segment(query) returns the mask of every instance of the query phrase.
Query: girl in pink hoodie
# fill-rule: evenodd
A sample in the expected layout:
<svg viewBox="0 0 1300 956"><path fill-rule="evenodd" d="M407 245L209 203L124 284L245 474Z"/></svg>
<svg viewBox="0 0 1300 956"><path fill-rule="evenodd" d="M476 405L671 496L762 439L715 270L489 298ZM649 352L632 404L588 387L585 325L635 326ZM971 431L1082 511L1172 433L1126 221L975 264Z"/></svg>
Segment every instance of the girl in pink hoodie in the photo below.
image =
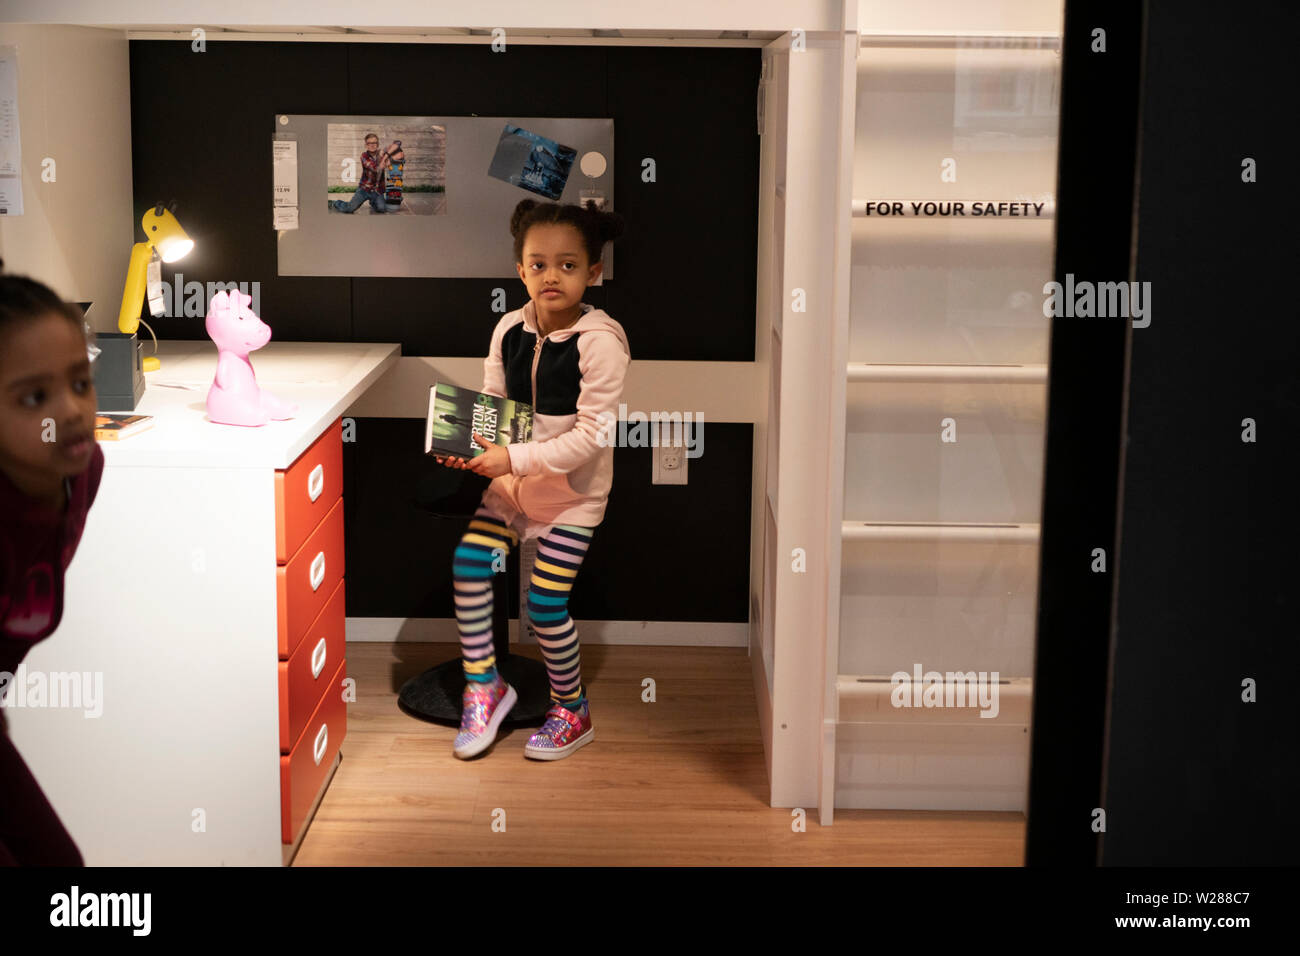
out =
<svg viewBox="0 0 1300 956"><path fill-rule="evenodd" d="M581 301L585 289L600 278L602 245L623 233L623 219L590 203L585 207L522 200L515 209L510 224L517 270L531 298L523 308L504 315L495 328L484 367L483 392L528 403L534 410L532 440L500 447L476 437L487 451L471 459L438 459L493 479L455 552L452 568L466 682L461 725L452 750L461 759L483 752L492 742L518 695L496 672L491 628L494 552L506 554L523 539L538 537L537 559L529 583L527 610L547 666L553 702L542 728L526 741L525 757L560 760L595 738L581 676L577 631L567 609L567 600L596 526L602 522L613 477L613 437L630 351L623 327L606 313Z"/></svg>

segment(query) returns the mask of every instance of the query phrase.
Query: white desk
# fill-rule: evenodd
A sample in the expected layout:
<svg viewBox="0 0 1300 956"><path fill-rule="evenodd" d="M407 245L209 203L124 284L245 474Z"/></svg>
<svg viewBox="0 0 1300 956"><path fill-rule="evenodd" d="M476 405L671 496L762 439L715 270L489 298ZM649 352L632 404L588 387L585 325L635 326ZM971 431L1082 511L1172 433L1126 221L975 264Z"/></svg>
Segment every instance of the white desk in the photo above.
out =
<svg viewBox="0 0 1300 956"><path fill-rule="evenodd" d="M101 716L88 717L84 706L9 708L10 734L78 845L88 865L281 865L297 846L281 844L281 674L284 664L284 556L277 561L277 479L310 449L328 444L330 427L397 359L401 348L391 344L272 343L251 356L260 386L300 405L296 418L256 428L213 424L203 406L216 366L216 347L206 342L160 342L161 369L146 374L147 390L136 411L155 416L153 428L120 442L102 442L106 460L102 483L66 580L64 616L58 630L27 655L25 674L89 674L88 688L102 675ZM313 800L309 818L330 780L332 765ZM341 593L342 558L330 569ZM191 383L194 389L162 387L163 382Z"/></svg>

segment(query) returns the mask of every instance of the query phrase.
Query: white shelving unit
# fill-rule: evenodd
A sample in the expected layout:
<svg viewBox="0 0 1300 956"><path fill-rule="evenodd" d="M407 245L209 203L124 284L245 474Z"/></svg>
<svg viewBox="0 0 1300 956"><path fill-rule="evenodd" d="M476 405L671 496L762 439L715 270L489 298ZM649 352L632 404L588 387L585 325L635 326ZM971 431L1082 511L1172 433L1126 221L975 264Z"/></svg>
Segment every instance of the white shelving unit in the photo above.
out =
<svg viewBox="0 0 1300 956"><path fill-rule="evenodd" d="M852 72L856 49L855 6L846 3L841 29L784 34L764 48L761 90L760 238L756 359L768 387L767 418L757 425L752 567L751 584L751 650L773 806L815 806L818 796L822 707L827 688L825 637L834 626L832 609L839 582L826 565L838 555L841 534L839 508L827 506L836 491L827 476L843 471L844 376L827 374L832 362L846 363L851 190Z"/></svg>
<svg viewBox="0 0 1300 956"><path fill-rule="evenodd" d="M842 32L779 37L764 50L757 359L769 384L767 420L759 424L754 560L751 649L774 807L818 807L821 824L831 824L835 807L935 809L1024 809L1027 770L1047 346L1046 323L1033 320L1051 264L1055 144L1039 134L1058 94L1060 30L858 31L858 4L844 3ZM998 708L907 709L890 706L890 673L932 663L940 674L981 670L997 683ZM868 200L1041 201L1041 216L983 222L864 216ZM1060 0L1024 0L1023 19L1060 22ZM894 60L924 79L897 91L886 88ZM947 445L937 435L941 419L951 417L963 438ZM958 183L941 182L938 162L949 156L958 162ZM937 149L932 124L948 121L950 137ZM926 163L925 178L897 160L905 155ZM932 91L949 96L947 120ZM1003 9L981 6L995 25ZM952 13L933 3L939 21Z"/></svg>

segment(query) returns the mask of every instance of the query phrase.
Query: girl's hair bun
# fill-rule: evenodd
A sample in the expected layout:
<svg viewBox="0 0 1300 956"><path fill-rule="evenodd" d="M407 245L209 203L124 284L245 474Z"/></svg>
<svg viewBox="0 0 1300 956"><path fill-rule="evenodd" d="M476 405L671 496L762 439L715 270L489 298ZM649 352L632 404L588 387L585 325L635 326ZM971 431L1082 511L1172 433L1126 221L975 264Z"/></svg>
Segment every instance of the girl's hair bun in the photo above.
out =
<svg viewBox="0 0 1300 956"><path fill-rule="evenodd" d="M593 219L602 244L617 239L625 232L625 220L617 213L600 210L594 200L588 199L584 208Z"/></svg>
<svg viewBox="0 0 1300 956"><path fill-rule="evenodd" d="M520 236L520 228L524 218L531 210L538 206L537 202L531 199L523 199L517 205L511 216L510 225L510 234L514 237Z"/></svg>

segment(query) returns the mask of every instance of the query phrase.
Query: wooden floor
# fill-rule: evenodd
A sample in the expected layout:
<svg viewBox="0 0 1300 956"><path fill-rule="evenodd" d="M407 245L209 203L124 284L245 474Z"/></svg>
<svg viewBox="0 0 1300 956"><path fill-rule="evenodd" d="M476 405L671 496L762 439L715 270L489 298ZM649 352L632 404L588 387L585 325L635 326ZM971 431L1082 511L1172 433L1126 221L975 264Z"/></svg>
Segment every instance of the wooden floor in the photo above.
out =
<svg viewBox="0 0 1300 956"><path fill-rule="evenodd" d="M400 711L396 691L407 678L460 652L455 644L348 644L348 673L357 680L357 701L350 704L342 762L293 865L758 865L1022 865L1025 820L1021 813L837 810L833 826L820 827L815 808L808 808L806 832L792 832L790 809L771 808L749 661L744 649L591 645L581 649L597 740L567 759L543 763L524 758L521 748L533 729L508 729L483 757L460 762L450 752L455 728L422 721ZM641 681L648 675L657 681L657 703L641 702ZM493 820L504 815L505 832L493 832ZM535 644L521 651L540 660Z"/></svg>

